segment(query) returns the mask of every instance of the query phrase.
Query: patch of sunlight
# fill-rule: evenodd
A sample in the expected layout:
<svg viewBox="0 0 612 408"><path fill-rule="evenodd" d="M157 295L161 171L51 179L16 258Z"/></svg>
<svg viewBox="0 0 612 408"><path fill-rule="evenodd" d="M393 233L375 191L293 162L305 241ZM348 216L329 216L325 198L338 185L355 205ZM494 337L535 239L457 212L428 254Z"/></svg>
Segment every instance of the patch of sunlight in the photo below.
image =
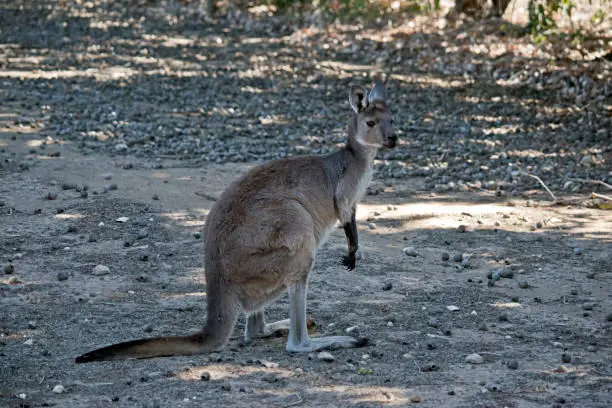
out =
<svg viewBox="0 0 612 408"><path fill-rule="evenodd" d="M4 140L0 140L0 147L4 147L8 146L8 142Z"/></svg>
<svg viewBox="0 0 612 408"><path fill-rule="evenodd" d="M291 121L282 115L267 115L269 116L259 118L259 122L263 125L280 124L282 125L291 123Z"/></svg>
<svg viewBox="0 0 612 408"><path fill-rule="evenodd" d="M521 308L522 306L520 303L516 302L496 302L492 304L491 305L491 306L502 309L508 309L517 308Z"/></svg>
<svg viewBox="0 0 612 408"><path fill-rule="evenodd" d="M203 227L205 223L205 221L203 220L193 220L191 221L183 221L182 220L181 225L188 227Z"/></svg>
<svg viewBox="0 0 612 408"><path fill-rule="evenodd" d="M57 219L64 220L68 220L81 219L85 218L85 215L81 214L72 214L62 213L60 214L56 214L55 217Z"/></svg>
<svg viewBox="0 0 612 408"><path fill-rule="evenodd" d="M177 47L192 46L196 44L196 43L193 39L182 37L168 37L160 44L161 46L174 48Z"/></svg>
<svg viewBox="0 0 612 408"><path fill-rule="evenodd" d="M491 128L483 128L482 130L484 135L501 135L512 134L516 132L519 128L519 124L515 124L511 125L506 125L498 126Z"/></svg>
<svg viewBox="0 0 612 408"><path fill-rule="evenodd" d="M24 332L7 332L9 333L2 332L4 333L0 333L0 339L4 340L5 339L18 341L26 338L29 336Z"/></svg>
<svg viewBox="0 0 612 408"><path fill-rule="evenodd" d="M273 372L282 377L288 377L294 374L289 370L279 367L271 369L264 366L241 366L233 364L207 364L206 366L196 367L188 371L183 371L177 373L177 377L184 380L194 380L201 381L201 374L206 371L211 375L210 380L215 381L229 379L235 379L252 374ZM291 392L287 391L288 395Z"/></svg>
<svg viewBox="0 0 612 408"><path fill-rule="evenodd" d="M250 86L244 86L240 88L240 91L244 93L264 93L266 92L264 89Z"/></svg>
<svg viewBox="0 0 612 408"><path fill-rule="evenodd" d="M366 218L369 212L378 212L382 214L387 214L397 219L413 219L426 218L429 216L460 215L468 211L474 217L489 215L509 213L516 211L512 208L505 205L491 204L477 204L466 202L456 202L450 203L444 202L426 201L428 202L396 205L397 210L389 211L386 205L366 204L360 203L358 207L357 218L362 220Z"/></svg>
<svg viewBox="0 0 612 408"><path fill-rule="evenodd" d="M372 65L355 64L342 62L331 60L321 61L320 66L323 68L331 69L333 72L344 71L350 71L348 72L357 71L370 71L374 69L374 66Z"/></svg>
<svg viewBox="0 0 612 408"><path fill-rule="evenodd" d="M193 297L203 297L203 298L207 296L207 292L189 292L191 293L175 294L169 295L165 295L164 298L171 299L181 299Z"/></svg>
<svg viewBox="0 0 612 408"><path fill-rule="evenodd" d="M317 389L323 391L331 393L336 393L344 395L352 401L357 402L385 404L387 406L406 406L409 402L407 395L407 390L401 390L396 388L377 386L351 386L333 385L329 386L317 387Z"/></svg>
<svg viewBox="0 0 612 408"><path fill-rule="evenodd" d="M170 175L168 173L162 172L156 172L152 174L151 177L158 179L170 179Z"/></svg>

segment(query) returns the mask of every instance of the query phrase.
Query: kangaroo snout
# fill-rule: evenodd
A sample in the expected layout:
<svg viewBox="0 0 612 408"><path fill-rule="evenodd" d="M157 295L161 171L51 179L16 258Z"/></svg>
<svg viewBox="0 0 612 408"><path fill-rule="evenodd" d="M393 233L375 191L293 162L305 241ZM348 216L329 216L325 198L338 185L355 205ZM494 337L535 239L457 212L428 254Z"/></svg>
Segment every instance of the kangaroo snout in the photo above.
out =
<svg viewBox="0 0 612 408"><path fill-rule="evenodd" d="M398 137L394 134L393 134L386 137L386 142L382 145L387 148L393 148L397 145L396 144Z"/></svg>

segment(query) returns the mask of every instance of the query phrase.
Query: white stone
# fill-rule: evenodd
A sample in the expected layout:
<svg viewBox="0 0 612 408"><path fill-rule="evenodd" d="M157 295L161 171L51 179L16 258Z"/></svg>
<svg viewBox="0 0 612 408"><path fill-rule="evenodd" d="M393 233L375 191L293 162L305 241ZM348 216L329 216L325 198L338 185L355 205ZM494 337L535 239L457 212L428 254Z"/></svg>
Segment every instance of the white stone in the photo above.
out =
<svg viewBox="0 0 612 408"><path fill-rule="evenodd" d="M59 394L64 392L65 391L65 387L60 384L58 384L53 388L53 392Z"/></svg>
<svg viewBox="0 0 612 408"><path fill-rule="evenodd" d="M332 362L336 360L335 359L333 355L331 353L323 351L324 352L320 352L317 354L317 358L322 361L328 362Z"/></svg>
<svg viewBox="0 0 612 408"><path fill-rule="evenodd" d="M104 265L98 265L93 269L92 273L93 275L100 276L105 275L110 273L110 268Z"/></svg>
<svg viewBox="0 0 612 408"><path fill-rule="evenodd" d="M472 364L480 364L484 363L484 358L478 354L476 353L474 353L469 355L465 358L465 362Z"/></svg>
<svg viewBox="0 0 612 408"><path fill-rule="evenodd" d="M448 305L450 306L446 306L447 310L451 311L452 312L458 311L461 309L458 306L454 305Z"/></svg>

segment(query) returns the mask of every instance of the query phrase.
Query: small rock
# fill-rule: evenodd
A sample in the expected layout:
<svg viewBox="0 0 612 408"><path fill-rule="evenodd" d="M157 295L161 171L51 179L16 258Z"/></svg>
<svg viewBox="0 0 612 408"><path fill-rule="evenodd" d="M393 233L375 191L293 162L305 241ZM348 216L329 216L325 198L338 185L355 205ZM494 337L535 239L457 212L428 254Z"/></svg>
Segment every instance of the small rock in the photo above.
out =
<svg viewBox="0 0 612 408"><path fill-rule="evenodd" d="M377 228L376 224L371 222L372 223L368 223L367 225L369 229L373 230Z"/></svg>
<svg viewBox="0 0 612 408"><path fill-rule="evenodd" d="M27 340L22 344L30 346L33 345L33 338L32 340L31 338Z"/></svg>
<svg viewBox="0 0 612 408"><path fill-rule="evenodd" d="M153 331L153 327L152 324L147 324L143 327L143 331L147 333L149 333Z"/></svg>
<svg viewBox="0 0 612 408"><path fill-rule="evenodd" d="M572 359L571 360L571 355L567 353L563 353L561 357L562 362L565 363L570 363Z"/></svg>
<svg viewBox="0 0 612 408"><path fill-rule="evenodd" d="M489 383L485 384L485 389L490 392L499 392L501 389L502 388L498 385L500 384L492 383Z"/></svg>
<svg viewBox="0 0 612 408"><path fill-rule="evenodd" d="M416 249L413 247L405 247L403 250L406 255L411 257L415 257L418 255Z"/></svg>
<svg viewBox="0 0 612 408"><path fill-rule="evenodd" d="M60 384L58 384L53 388L53 392L59 394L63 393L65 391L65 387Z"/></svg>
<svg viewBox="0 0 612 408"><path fill-rule="evenodd" d="M607 314L605 319L607 320L605 321L612 322L612 313L608 313L610 314Z"/></svg>
<svg viewBox="0 0 612 408"><path fill-rule="evenodd" d="M413 403L421 403L423 400L421 396L417 395L414 395L410 397L410 401Z"/></svg>
<svg viewBox="0 0 612 408"><path fill-rule="evenodd" d="M508 321L509 319L508 314L504 312L502 313L498 316L499 321Z"/></svg>
<svg viewBox="0 0 612 408"><path fill-rule="evenodd" d="M574 255L578 256L582 255L582 249L578 247L574 248L573 251Z"/></svg>
<svg viewBox="0 0 612 408"><path fill-rule="evenodd" d="M129 219L129 217L120 217L116 219L117 222L122 223L126 223Z"/></svg>
<svg viewBox="0 0 612 408"><path fill-rule="evenodd" d="M542 229L542 223L540 222L536 222L536 228L540 229L541 227Z"/></svg>
<svg viewBox="0 0 612 408"><path fill-rule="evenodd" d="M512 370L514 370L518 369L518 362L516 360L512 360L507 363L507 367Z"/></svg>
<svg viewBox="0 0 612 408"><path fill-rule="evenodd" d="M508 269L504 269L503 271L502 269L501 276L502 278L511 279L514 277L514 273L512 270Z"/></svg>
<svg viewBox="0 0 612 408"><path fill-rule="evenodd" d="M49 200L56 200L58 195L56 194L58 193L52 192L48 192L47 196L45 197Z"/></svg>
<svg viewBox="0 0 612 408"><path fill-rule="evenodd" d="M459 233L463 233L466 232L466 226L462 224L458 226L457 230Z"/></svg>
<svg viewBox="0 0 612 408"><path fill-rule="evenodd" d="M13 274L15 270L13 264L10 262L9 262L4 265L3 270L4 274Z"/></svg>
<svg viewBox="0 0 612 408"><path fill-rule="evenodd" d="M201 237L201 233L199 232L194 232L193 235L195 239L200 239Z"/></svg>
<svg viewBox="0 0 612 408"><path fill-rule="evenodd" d="M439 371L440 369L440 367L434 363L428 363L421 366L421 371L426 372L432 372Z"/></svg>
<svg viewBox="0 0 612 408"><path fill-rule="evenodd" d="M345 329L345 333L349 334L354 333L356 333L358 330L358 326L352 326Z"/></svg>
<svg viewBox="0 0 612 408"><path fill-rule="evenodd" d="M262 378L263 381L270 383L274 383L279 381L278 375L276 373L270 372L268 373L266 373Z"/></svg>
<svg viewBox="0 0 612 408"><path fill-rule="evenodd" d="M582 309L585 310L593 310L594 306L594 303L590 302L586 302L582 304Z"/></svg>
<svg viewBox="0 0 612 408"><path fill-rule="evenodd" d="M227 381L221 385L221 389L224 391L231 391L232 389L232 388L231 384Z"/></svg>
<svg viewBox="0 0 612 408"><path fill-rule="evenodd" d="M392 289L393 287L392 283L391 282L387 282L387 284L386 282L382 288L383 291L388 291Z"/></svg>
<svg viewBox="0 0 612 408"><path fill-rule="evenodd" d="M463 259L463 254L459 253L460 254L455 254L453 257L453 261L456 262L461 262Z"/></svg>
<svg viewBox="0 0 612 408"><path fill-rule="evenodd" d="M57 277L58 281L64 281L68 280L69 276L69 273L66 271L62 271L64 270L57 272Z"/></svg>
<svg viewBox="0 0 612 408"><path fill-rule="evenodd" d="M446 252L442 253L441 257L442 261L448 261L450 258L450 254Z"/></svg>
<svg viewBox="0 0 612 408"><path fill-rule="evenodd" d="M113 179L112 178L112 177L111 173L107 173L104 175L104 179L107 180Z"/></svg>
<svg viewBox="0 0 612 408"><path fill-rule="evenodd" d="M110 273L110 268L104 265L98 265L93 269L92 273L93 275L100 276L105 275Z"/></svg>
<svg viewBox="0 0 612 408"><path fill-rule="evenodd" d="M37 325L35 321L28 321L27 325L29 330L30 329L33 330L37 328Z"/></svg>
<svg viewBox="0 0 612 408"><path fill-rule="evenodd" d="M522 281L520 282L519 282L518 286L520 287L518 288L524 289L528 289L530 286L528 282L526 281Z"/></svg>
<svg viewBox="0 0 612 408"><path fill-rule="evenodd" d="M153 198L151 199L156 201L160 199L158 195L156 194L155 194L151 197Z"/></svg>
<svg viewBox="0 0 612 408"><path fill-rule="evenodd" d="M597 349L594 345L591 345L587 346L586 350L589 352L596 352L597 350Z"/></svg>
<svg viewBox="0 0 612 408"><path fill-rule="evenodd" d="M480 364L484 363L484 358L478 354L476 353L474 353L469 355L465 358L465 362L467 363L474 364Z"/></svg>
<svg viewBox="0 0 612 408"><path fill-rule="evenodd" d="M200 374L200 380L203 381L209 381L211 379L211 375L210 372L205 371Z"/></svg>
<svg viewBox="0 0 612 408"><path fill-rule="evenodd" d="M458 306L454 305L448 305L450 306L446 306L447 310L451 311L452 312L458 311L461 309Z"/></svg>
<svg viewBox="0 0 612 408"><path fill-rule="evenodd" d="M326 362L331 362L335 361L335 359L333 355L331 353L323 351L324 352L319 352L317 355L317 359Z"/></svg>

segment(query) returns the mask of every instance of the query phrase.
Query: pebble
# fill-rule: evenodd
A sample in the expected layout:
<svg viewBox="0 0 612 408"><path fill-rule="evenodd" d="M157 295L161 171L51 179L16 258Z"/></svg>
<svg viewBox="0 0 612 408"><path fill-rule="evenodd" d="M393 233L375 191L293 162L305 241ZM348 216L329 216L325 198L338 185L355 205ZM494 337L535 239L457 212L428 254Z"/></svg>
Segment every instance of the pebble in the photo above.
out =
<svg viewBox="0 0 612 408"><path fill-rule="evenodd" d="M415 257L418 255L416 249L413 247L405 247L403 250L406 255L411 257Z"/></svg>
<svg viewBox="0 0 612 408"><path fill-rule="evenodd" d="M57 272L57 277L58 281L64 281L68 280L69 276L69 273L66 271L62 271L64 270Z"/></svg>
<svg viewBox="0 0 612 408"><path fill-rule="evenodd" d="M112 177L111 173L107 173L104 175L104 179L107 180L113 179L112 178Z"/></svg>
<svg viewBox="0 0 612 408"><path fill-rule="evenodd" d="M53 392L59 394L63 393L65 391L65 387L60 384L58 384L53 388Z"/></svg>
<svg viewBox="0 0 612 408"><path fill-rule="evenodd" d="M151 199L156 201L160 199L158 195L156 194L155 194L151 197L153 198Z"/></svg>
<svg viewBox="0 0 612 408"><path fill-rule="evenodd" d="M201 237L201 233L199 232L194 232L193 235L195 239L200 239Z"/></svg>
<svg viewBox="0 0 612 408"><path fill-rule="evenodd" d="M458 306L454 305L453 305L446 306L446 309L452 312L458 311L461 309Z"/></svg>
<svg viewBox="0 0 612 408"><path fill-rule="evenodd" d="M507 367L512 370L514 370L518 369L518 361L514 360L512 360L507 363Z"/></svg>
<svg viewBox="0 0 612 408"><path fill-rule="evenodd" d="M571 360L571 355L566 353L563 353L561 357L562 362L565 363L570 363L572 359Z"/></svg>
<svg viewBox="0 0 612 408"><path fill-rule="evenodd" d="M441 257L442 261L448 261L450 258L450 254L446 252L442 253Z"/></svg>
<svg viewBox="0 0 612 408"><path fill-rule="evenodd" d="M484 363L484 358L480 355L476 353L474 353L469 355L465 358L465 362L467 363L474 364L480 364Z"/></svg>
<svg viewBox="0 0 612 408"><path fill-rule="evenodd" d="M392 289L393 287L392 283L391 282L387 282L387 284L386 282L382 288L383 291L388 291Z"/></svg>
<svg viewBox="0 0 612 408"><path fill-rule="evenodd" d="M466 232L466 228L467 228L464 224L458 226L457 230L459 233L463 233Z"/></svg>
<svg viewBox="0 0 612 408"><path fill-rule="evenodd" d="M586 350L589 352L596 352L597 350L597 349L594 345L591 345L587 346Z"/></svg>
<svg viewBox="0 0 612 408"><path fill-rule="evenodd" d="M440 367L434 363L428 363L421 366L421 371L426 372L430 372L439 371L440 369Z"/></svg>
<svg viewBox="0 0 612 408"><path fill-rule="evenodd" d="M37 325L35 321L28 321L27 325L29 330L30 329L33 330L37 328Z"/></svg>
<svg viewBox="0 0 612 408"><path fill-rule="evenodd" d="M352 326L345 329L345 333L350 334L358 331L358 326Z"/></svg>
<svg viewBox="0 0 612 408"><path fill-rule="evenodd" d="M582 309L585 310L593 310L594 306L594 303L590 302L586 302L582 304Z"/></svg>
<svg viewBox="0 0 612 408"><path fill-rule="evenodd" d="M92 273L93 275L100 276L105 275L110 273L110 270L108 266L102 265L98 265L93 269Z"/></svg>
<svg viewBox="0 0 612 408"><path fill-rule="evenodd" d="M123 223L127 223L125 222L129 221L129 217L120 217L116 219L116 222Z"/></svg>
<svg viewBox="0 0 612 408"><path fill-rule="evenodd" d="M524 289L528 289L530 286L528 282L526 281L522 281L520 282L519 282L518 286L520 287L518 288Z"/></svg>
<svg viewBox="0 0 612 408"><path fill-rule="evenodd" d="M331 362L335 361L335 359L333 355L331 353L323 351L324 352L319 352L317 355L317 359L326 362Z"/></svg>
<svg viewBox="0 0 612 408"><path fill-rule="evenodd" d="M153 326L151 324L147 324L143 327L143 331L147 333L149 333L153 331Z"/></svg>
<svg viewBox="0 0 612 408"><path fill-rule="evenodd" d="M53 192L48 192L47 197L45 197L49 200L56 200L58 196L57 193Z"/></svg>
<svg viewBox="0 0 612 408"><path fill-rule="evenodd" d="M573 251L574 255L578 256L582 255L582 249L578 247L574 248Z"/></svg>
<svg viewBox="0 0 612 408"><path fill-rule="evenodd" d="M272 372L268 372L270 373L266 373L262 378L263 381L270 383L274 383L279 381L279 378L277 374Z"/></svg>
<svg viewBox="0 0 612 408"><path fill-rule="evenodd" d="M463 254L459 253L460 254L455 254L453 257L453 261L456 262L461 262L463 259Z"/></svg>
<svg viewBox="0 0 612 408"><path fill-rule="evenodd" d="M3 270L4 274L13 274L15 270L14 271L14 267L12 263L9 262L4 265Z"/></svg>
<svg viewBox="0 0 612 408"><path fill-rule="evenodd" d="M495 383L489 383L485 384L485 389L490 392L499 392L501 389L500 385Z"/></svg>
<svg viewBox="0 0 612 408"><path fill-rule="evenodd" d="M368 223L367 225L369 229L373 230L377 228L376 224L371 222L372 223Z"/></svg>
<svg viewBox="0 0 612 408"><path fill-rule="evenodd" d="M424 399L420 396L418 395L414 395L410 397L410 401L413 403L421 403L423 400Z"/></svg>

